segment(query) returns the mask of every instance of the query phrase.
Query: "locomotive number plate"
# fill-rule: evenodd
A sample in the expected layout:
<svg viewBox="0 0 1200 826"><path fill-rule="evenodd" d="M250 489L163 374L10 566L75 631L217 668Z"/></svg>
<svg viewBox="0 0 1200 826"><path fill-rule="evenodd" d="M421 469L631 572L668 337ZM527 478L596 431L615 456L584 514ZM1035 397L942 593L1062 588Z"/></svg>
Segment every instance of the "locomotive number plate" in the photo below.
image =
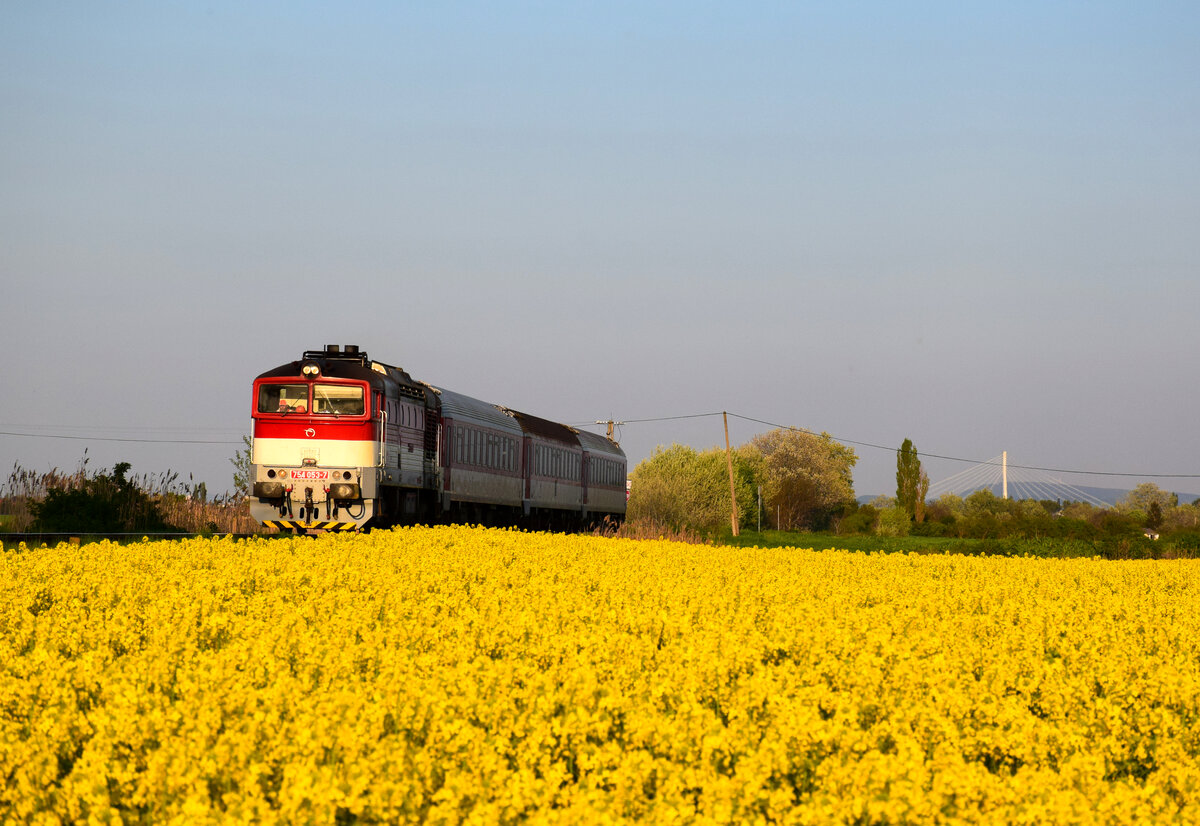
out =
<svg viewBox="0 0 1200 826"><path fill-rule="evenodd" d="M300 469L291 472L292 479L313 480L323 480L329 478L328 471L322 470Z"/></svg>

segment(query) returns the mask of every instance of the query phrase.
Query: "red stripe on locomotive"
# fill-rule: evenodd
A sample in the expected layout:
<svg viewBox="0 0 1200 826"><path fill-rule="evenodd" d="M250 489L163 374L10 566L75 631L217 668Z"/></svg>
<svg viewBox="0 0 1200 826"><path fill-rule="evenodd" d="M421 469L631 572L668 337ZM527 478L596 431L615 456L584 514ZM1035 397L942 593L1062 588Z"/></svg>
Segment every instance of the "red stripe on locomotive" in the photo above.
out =
<svg viewBox="0 0 1200 826"><path fill-rule="evenodd" d="M373 441L377 439L376 423L370 420L361 422L335 423L323 418L319 420L299 418L294 420L295 413L284 418L274 419L260 419L255 422L254 431L255 438L330 440L363 441Z"/></svg>

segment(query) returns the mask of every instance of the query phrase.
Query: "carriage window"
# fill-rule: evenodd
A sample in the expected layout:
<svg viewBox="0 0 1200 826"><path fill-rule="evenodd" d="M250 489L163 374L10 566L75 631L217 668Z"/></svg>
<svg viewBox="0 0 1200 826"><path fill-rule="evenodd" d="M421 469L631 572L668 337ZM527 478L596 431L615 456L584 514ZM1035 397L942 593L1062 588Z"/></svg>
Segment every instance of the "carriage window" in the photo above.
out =
<svg viewBox="0 0 1200 826"><path fill-rule="evenodd" d="M261 384L259 391L257 410L261 413L281 413L285 414L293 412L302 413L307 411L308 393L308 386L304 384Z"/></svg>
<svg viewBox="0 0 1200 826"><path fill-rule="evenodd" d="M335 385L318 383L314 387L313 399L314 405L314 412L318 414L360 416L365 413L365 400L364 389L360 386Z"/></svg>

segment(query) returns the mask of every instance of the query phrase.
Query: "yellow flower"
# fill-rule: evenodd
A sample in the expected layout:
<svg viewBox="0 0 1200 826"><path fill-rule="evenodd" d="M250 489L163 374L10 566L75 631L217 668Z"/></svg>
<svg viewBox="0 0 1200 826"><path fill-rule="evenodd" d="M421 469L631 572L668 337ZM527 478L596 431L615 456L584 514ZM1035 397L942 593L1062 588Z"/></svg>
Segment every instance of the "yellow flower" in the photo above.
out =
<svg viewBox="0 0 1200 826"><path fill-rule="evenodd" d="M371 819L396 822L824 823L829 822L1184 822L1200 815L1200 685L1197 563L976 558L702 546L438 526L310 539L197 540L30 548L0 557L0 776L0 821L284 822Z"/></svg>

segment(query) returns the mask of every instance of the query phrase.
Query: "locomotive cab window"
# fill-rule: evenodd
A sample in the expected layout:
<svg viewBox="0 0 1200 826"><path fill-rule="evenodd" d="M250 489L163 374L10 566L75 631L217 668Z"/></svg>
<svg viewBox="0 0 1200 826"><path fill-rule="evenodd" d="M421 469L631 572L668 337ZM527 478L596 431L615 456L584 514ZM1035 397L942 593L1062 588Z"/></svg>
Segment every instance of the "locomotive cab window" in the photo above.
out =
<svg viewBox="0 0 1200 826"><path fill-rule="evenodd" d="M308 399L308 386L304 384L262 384L259 390L257 409L259 413L277 413L306 412Z"/></svg>
<svg viewBox="0 0 1200 826"><path fill-rule="evenodd" d="M317 383L313 389L313 401L315 414L359 416L365 414L365 394L362 386L325 384Z"/></svg>

